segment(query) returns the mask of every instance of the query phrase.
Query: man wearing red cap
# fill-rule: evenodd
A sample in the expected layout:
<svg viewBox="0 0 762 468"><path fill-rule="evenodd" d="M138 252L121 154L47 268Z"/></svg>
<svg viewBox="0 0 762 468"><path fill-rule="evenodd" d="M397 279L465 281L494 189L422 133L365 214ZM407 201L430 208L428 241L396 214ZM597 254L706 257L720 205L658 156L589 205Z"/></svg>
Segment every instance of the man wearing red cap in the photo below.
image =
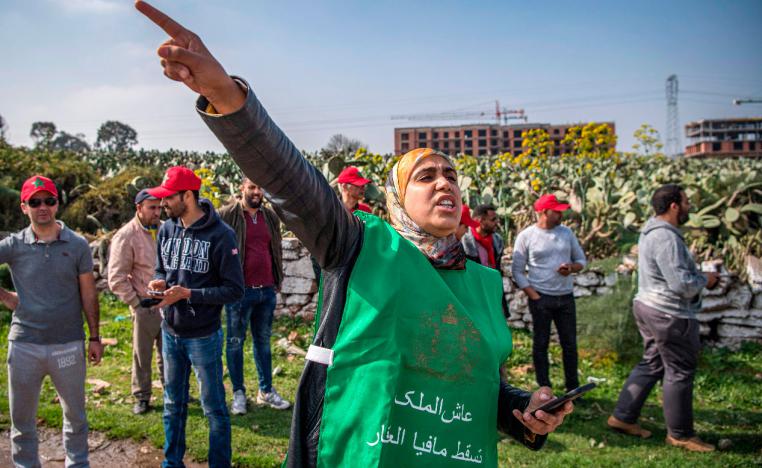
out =
<svg viewBox="0 0 762 468"><path fill-rule="evenodd" d="M164 299L156 306L162 310L162 350L165 374L164 401L165 458L163 467L183 467L189 379L192 368L199 382L201 403L209 424L209 467L229 467L231 463L231 432L223 385L221 311L223 305L241 300L244 292L244 282L235 233L220 218L209 200L198 198L202 180L190 169L180 166L169 168L161 185L149 190L150 195L162 199L161 205L169 218L160 228L157 237L157 261L154 279L148 283L149 294L159 295Z"/></svg>
<svg viewBox="0 0 762 468"><path fill-rule="evenodd" d="M9 263L16 294L0 289L0 300L13 311L9 337L8 363L12 458L15 466L40 466L36 428L36 415L42 381L46 375L50 377L60 399L64 420L63 428L67 467L88 467L88 427L85 408L85 378L86 370L82 311L84 310L90 334L87 352L90 361L96 365L100 362L103 350L99 335L99 310L90 248L86 240L55 219L58 206L58 192L54 183L46 177L35 175L24 182L21 192L21 210L30 218L30 226L0 241L0 264Z"/></svg>
<svg viewBox="0 0 762 468"><path fill-rule="evenodd" d="M533 360L538 385L550 387L548 352L551 322L555 323L562 349L566 389L571 390L579 386L576 334L576 311L573 290L574 286L571 274L581 271L586 264L586 258L576 237L568 227L560 224L563 214L570 206L559 202L554 194L545 194L534 203L538 221L518 234L513 251L512 274L517 284L527 295L533 322Z"/></svg>
<svg viewBox="0 0 762 468"><path fill-rule="evenodd" d="M362 202L365 196L365 186L372 181L362 177L357 167L352 166L348 166L340 173L337 179L341 195L342 200L348 211L353 212L357 210L372 213L370 206Z"/></svg>
<svg viewBox="0 0 762 468"><path fill-rule="evenodd" d="M365 189L370 180L362 177L357 167L353 166L348 166L342 170L337 179L338 186L343 204L347 210L351 213L358 210L372 214L372 210L370 206L362 202L365 196ZM311 260L314 274L317 281L320 282L321 273L321 269L315 258L311 256Z"/></svg>

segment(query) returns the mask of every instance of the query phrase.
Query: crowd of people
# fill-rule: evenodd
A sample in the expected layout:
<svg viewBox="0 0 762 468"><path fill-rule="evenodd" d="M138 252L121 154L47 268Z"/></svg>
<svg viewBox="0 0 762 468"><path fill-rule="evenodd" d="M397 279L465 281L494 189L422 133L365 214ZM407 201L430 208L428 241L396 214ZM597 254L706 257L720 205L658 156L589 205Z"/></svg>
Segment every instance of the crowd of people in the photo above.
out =
<svg viewBox="0 0 762 468"><path fill-rule="evenodd" d="M198 93L197 111L245 174L239 192L219 211L199 194L202 179L185 166L170 167L160 186L140 191L134 198L135 216L113 236L108 266L108 288L130 308L133 327L131 388L136 416L151 410L154 351L163 391L164 467L183 467L191 370L198 380L201 406L209 424L209 466L231 466L231 415L246 414L248 401L244 380L244 344L250 331L258 384L255 402L282 411L292 406L272 385L271 333L277 293L284 279L280 223L299 238L311 254L321 283L316 330L295 396L286 466L497 465L498 430L536 451L573 410L571 401L555 412L535 410L553 398L547 356L553 322L562 348L565 390L579 387L576 314L572 275L586 268L586 257L573 230L561 223L568 206L547 193L535 201L536 222L517 234L512 250L511 279L526 294L533 321L533 361L538 390L530 392L513 387L499 373L512 348L502 276L503 244L496 207L482 204L472 211L463 203L454 165L447 155L424 147L406 153L391 169L385 185L387 221L371 214L362 197L369 181L354 167L346 168L338 178L338 194L270 118L245 79L229 76L195 35L143 1L137 8L172 37L158 49L165 75ZM0 241L0 264L9 264L16 292L0 289L0 301L14 312L9 334L8 365L12 457L15 467L40 467L35 417L43 378L49 375L61 400L66 467L89 467L85 399L86 359L97 366L103 355L92 257L87 242L57 219L58 191L52 179L35 174L22 184L20 208L31 221L28 227ZM667 444L695 451L711 451L714 447L696 436L693 421L693 384L700 347L697 319L702 289L715 287L717 274L699 272L679 231L691 207L681 187L667 184L652 194L653 216L640 232L638 290L632 309L645 346L642 360L626 380L607 425L626 434L647 439L652 433L638 424L641 409L654 384L663 381ZM230 411L223 381L223 348L232 389ZM90 335L85 341L83 311Z"/></svg>

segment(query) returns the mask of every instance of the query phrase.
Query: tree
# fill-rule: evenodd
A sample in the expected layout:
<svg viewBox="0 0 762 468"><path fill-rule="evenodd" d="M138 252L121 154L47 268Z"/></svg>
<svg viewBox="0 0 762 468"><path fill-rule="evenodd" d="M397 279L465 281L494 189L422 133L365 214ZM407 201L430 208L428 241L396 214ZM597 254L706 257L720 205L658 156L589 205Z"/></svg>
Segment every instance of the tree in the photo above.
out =
<svg viewBox="0 0 762 468"><path fill-rule="evenodd" d="M554 146L546 130L541 128L539 129L532 129L522 132L522 144L525 149L522 154L535 159L545 159L552 156Z"/></svg>
<svg viewBox="0 0 762 468"><path fill-rule="evenodd" d="M365 144L359 140L347 137L341 134L336 134L331 137L326 145L323 149L326 153L333 155L348 155L356 153L357 150L361 148L368 148Z"/></svg>
<svg viewBox="0 0 762 468"><path fill-rule="evenodd" d="M634 132L633 136L638 141L631 147L636 151L642 150L642 154L645 156L651 156L661 152L663 145L660 140L659 132L648 124L643 124Z"/></svg>
<svg viewBox="0 0 762 468"><path fill-rule="evenodd" d="M76 152L86 152L90 150L90 145L84 140L85 136L82 134L72 135L62 130L51 143L51 149L58 150L66 150Z"/></svg>
<svg viewBox="0 0 762 468"><path fill-rule="evenodd" d="M130 149L137 144L137 132L130 126L118 121L107 121L98 129L95 147L99 149L104 149L111 152L121 153Z"/></svg>
<svg viewBox="0 0 762 468"><path fill-rule="evenodd" d="M31 127L30 135L35 141L35 148L49 149L56 134L56 127L54 123L50 122L34 122Z"/></svg>
<svg viewBox="0 0 762 468"><path fill-rule="evenodd" d="M575 126L568 129L561 143L565 151L564 156L573 156L579 158L608 158L614 156L617 138L610 126L604 123L598 124L593 121L581 127Z"/></svg>

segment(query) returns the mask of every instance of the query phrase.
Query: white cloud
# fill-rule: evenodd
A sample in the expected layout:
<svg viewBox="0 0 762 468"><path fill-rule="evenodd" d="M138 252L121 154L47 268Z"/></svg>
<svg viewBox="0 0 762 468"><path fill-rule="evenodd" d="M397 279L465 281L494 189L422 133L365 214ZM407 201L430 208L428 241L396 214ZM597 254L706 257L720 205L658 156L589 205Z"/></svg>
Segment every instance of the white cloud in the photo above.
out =
<svg viewBox="0 0 762 468"><path fill-rule="evenodd" d="M48 1L67 11L75 13L91 13L100 14L111 13L124 10L129 6L127 1L107 0L50 0Z"/></svg>

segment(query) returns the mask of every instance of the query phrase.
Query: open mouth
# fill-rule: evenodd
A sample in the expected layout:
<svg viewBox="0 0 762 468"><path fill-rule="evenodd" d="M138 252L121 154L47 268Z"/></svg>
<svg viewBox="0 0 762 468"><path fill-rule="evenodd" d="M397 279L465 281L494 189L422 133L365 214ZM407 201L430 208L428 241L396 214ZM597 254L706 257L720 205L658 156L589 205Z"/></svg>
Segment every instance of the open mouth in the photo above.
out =
<svg viewBox="0 0 762 468"><path fill-rule="evenodd" d="M442 199L436 204L437 208L440 208L449 211L454 211L455 209L455 201L448 197L446 197Z"/></svg>

